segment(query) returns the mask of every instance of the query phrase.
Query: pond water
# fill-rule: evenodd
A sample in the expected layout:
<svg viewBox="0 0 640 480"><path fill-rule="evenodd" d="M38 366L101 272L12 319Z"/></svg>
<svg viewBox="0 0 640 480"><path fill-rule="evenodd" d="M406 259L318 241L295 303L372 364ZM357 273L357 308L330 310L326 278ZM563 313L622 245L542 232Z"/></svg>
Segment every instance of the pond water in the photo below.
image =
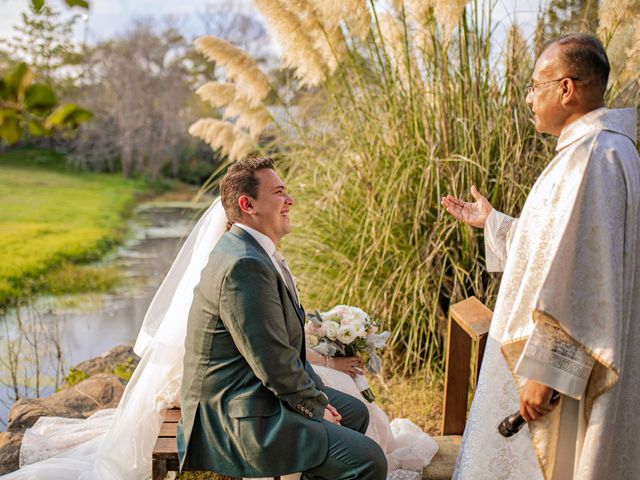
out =
<svg viewBox="0 0 640 480"><path fill-rule="evenodd" d="M10 310L0 321L0 424L6 425L9 410L17 397L45 397L53 393L62 376L72 366L84 360L98 356L118 345L133 345L147 308L186 236L205 206L177 202L141 204L128 224L127 242L100 263L106 265L116 265L122 278L121 285L111 294L85 294L41 297L17 310Z"/></svg>

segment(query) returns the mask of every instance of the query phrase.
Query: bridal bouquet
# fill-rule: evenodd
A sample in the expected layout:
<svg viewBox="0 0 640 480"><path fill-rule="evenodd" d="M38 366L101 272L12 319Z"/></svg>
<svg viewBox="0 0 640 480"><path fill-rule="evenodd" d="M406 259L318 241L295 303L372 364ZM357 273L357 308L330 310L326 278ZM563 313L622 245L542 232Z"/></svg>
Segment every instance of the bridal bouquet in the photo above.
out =
<svg viewBox="0 0 640 480"><path fill-rule="evenodd" d="M366 361L366 368L371 373L379 373L381 366L381 359L378 355L377 351L385 347L390 334L386 331L378 334L378 324L359 308L345 305L339 305L326 312L322 313L318 311L307 315L307 321L305 326L306 344L316 352L328 357L341 356L362 356ZM354 380L363 397L372 402L374 398L366 379L363 375L357 375Z"/></svg>

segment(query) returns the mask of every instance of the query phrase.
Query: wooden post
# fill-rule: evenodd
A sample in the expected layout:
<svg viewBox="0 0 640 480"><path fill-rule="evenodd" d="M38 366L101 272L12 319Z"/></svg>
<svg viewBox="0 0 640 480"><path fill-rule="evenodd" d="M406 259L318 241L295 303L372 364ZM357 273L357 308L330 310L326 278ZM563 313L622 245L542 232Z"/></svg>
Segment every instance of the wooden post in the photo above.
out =
<svg viewBox="0 0 640 480"><path fill-rule="evenodd" d="M467 405L471 367L470 365L472 341L477 342L476 354L474 359L476 379L479 374L492 315L492 312L475 297L471 297L450 307L448 325L448 336L442 425L441 429L442 435L462 435L466 421Z"/></svg>

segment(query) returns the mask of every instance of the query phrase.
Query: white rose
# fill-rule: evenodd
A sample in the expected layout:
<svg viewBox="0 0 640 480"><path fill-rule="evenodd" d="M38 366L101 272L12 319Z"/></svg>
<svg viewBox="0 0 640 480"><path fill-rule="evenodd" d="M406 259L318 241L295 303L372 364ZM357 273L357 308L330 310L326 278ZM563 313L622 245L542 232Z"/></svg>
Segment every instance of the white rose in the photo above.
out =
<svg viewBox="0 0 640 480"><path fill-rule="evenodd" d="M318 327L311 322L310 321L305 324L305 333L308 334L313 335L317 335L319 330Z"/></svg>
<svg viewBox="0 0 640 480"><path fill-rule="evenodd" d="M350 325L345 325L338 328L337 335L337 340L346 345L352 343L357 336L355 330L354 326Z"/></svg>
<svg viewBox="0 0 640 480"><path fill-rule="evenodd" d="M358 337L366 338L366 330L363 323L359 322L355 322L350 325L353 327L355 335Z"/></svg>
<svg viewBox="0 0 640 480"><path fill-rule="evenodd" d="M348 325L352 323L354 319L352 319L354 318L349 316L345 316L341 319L340 324L341 325Z"/></svg>
<svg viewBox="0 0 640 480"><path fill-rule="evenodd" d="M339 328L338 324L332 321L326 321L321 325L324 329L326 337L330 339L331 340L336 340L338 329Z"/></svg>
<svg viewBox="0 0 640 480"><path fill-rule="evenodd" d="M357 318L362 321L366 321L368 317L368 316L364 311L359 308L353 306L351 311L353 315Z"/></svg>
<svg viewBox="0 0 640 480"><path fill-rule="evenodd" d="M312 348L318 345L319 344L319 340L317 336L315 335L308 334L307 336L306 334L306 343L308 347Z"/></svg>

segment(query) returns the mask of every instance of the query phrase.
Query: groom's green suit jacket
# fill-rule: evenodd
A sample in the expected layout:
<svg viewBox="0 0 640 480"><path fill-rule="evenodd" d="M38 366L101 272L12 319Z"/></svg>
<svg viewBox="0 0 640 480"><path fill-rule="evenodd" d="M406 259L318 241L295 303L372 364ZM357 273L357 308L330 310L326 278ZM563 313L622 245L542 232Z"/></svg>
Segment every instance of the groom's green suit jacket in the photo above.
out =
<svg viewBox="0 0 640 480"><path fill-rule="evenodd" d="M296 307L283 279L262 247L250 234L234 225L230 231L224 234L212 252L195 290L187 328L181 398L182 419L178 427L177 437L181 468L188 467L193 470L208 470L234 477L258 477L280 475L308 470L322 463L327 455L328 439L322 420L327 399L321 384L306 361L302 309Z"/></svg>

